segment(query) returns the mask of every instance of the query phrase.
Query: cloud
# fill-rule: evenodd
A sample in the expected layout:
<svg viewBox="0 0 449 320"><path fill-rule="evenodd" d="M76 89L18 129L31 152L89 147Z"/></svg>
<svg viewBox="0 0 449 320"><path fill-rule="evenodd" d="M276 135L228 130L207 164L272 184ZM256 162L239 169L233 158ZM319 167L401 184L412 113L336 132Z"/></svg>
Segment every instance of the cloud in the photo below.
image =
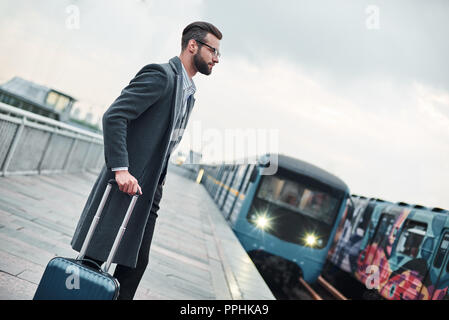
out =
<svg viewBox="0 0 449 320"><path fill-rule="evenodd" d="M448 92L417 82L399 83L393 78L367 78L351 85L346 85L344 90L330 82L308 74L306 70L281 59L267 60L264 68L245 59L229 59L218 65L210 77L202 77L195 80L199 89L196 106L191 121L200 121L203 128L215 128L224 135L227 128L279 129L279 151L316 164L342 177L355 193L385 198L392 201L405 201L427 205L449 207L444 190L449 190L449 147L449 119L439 110L449 110ZM183 141L179 149L186 147L188 141ZM234 152L229 149L222 154Z"/></svg>
<svg viewBox="0 0 449 320"><path fill-rule="evenodd" d="M212 21L225 34L221 44L223 57L211 76L196 76L197 101L188 129L195 120L205 129L275 129L279 130L279 151L316 164L340 176L355 193L398 201L417 202L449 208L446 192L449 188L449 111L447 59L449 54L447 10L448 2L394 1L284 1L274 4L270 1L134 1L128 2L118 1L33 1L8 0L0 2L0 80L5 81L16 75L59 89L75 96L85 108L92 108L100 116L141 67L148 63L166 61L180 51L180 32L189 23L196 20ZM80 7L80 29L66 29L66 8L70 3ZM368 30L366 24L368 4L378 6L380 15L380 30Z"/></svg>
<svg viewBox="0 0 449 320"><path fill-rule="evenodd" d="M388 75L407 80L416 79L449 89L449 72L444 72L441 67L446 66L449 53L449 44L447 40L449 31L449 21L447 17L449 6L447 0L427 2L406 0L394 1L367 0L363 1L355 0L342 1L322 0L318 2L313 0L284 0L275 4L271 0L249 1L216 1L212 0L205 3L210 19L215 20L224 33L223 50L224 55L243 55L263 66L267 58L278 57L307 68L314 72L321 71L343 81L357 81L361 77L380 75ZM379 29L368 29L367 24L371 14L365 10L370 6L378 7L379 17Z"/></svg>
<svg viewBox="0 0 449 320"><path fill-rule="evenodd" d="M192 19L197 20L202 16L199 9L201 1L180 2L174 1L136 1L126 2L115 0L80 1L76 2L67 0L58 2L47 0L36 2L7 0L0 3L0 38L6 40L0 42L0 61L2 65L0 72L0 82L4 82L17 75L71 94L80 101L79 107L90 109L99 117L121 92L121 90L144 65L155 62L164 62L180 52L180 35L183 29ZM73 22L72 15L78 14L79 29L66 27ZM70 6L78 7L78 11L67 10Z"/></svg>

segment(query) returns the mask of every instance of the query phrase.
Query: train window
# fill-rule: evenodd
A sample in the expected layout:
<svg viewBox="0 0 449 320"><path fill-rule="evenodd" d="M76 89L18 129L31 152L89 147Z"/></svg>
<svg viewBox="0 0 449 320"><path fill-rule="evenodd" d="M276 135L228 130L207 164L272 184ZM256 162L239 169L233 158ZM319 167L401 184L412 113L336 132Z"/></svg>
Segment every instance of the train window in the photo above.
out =
<svg viewBox="0 0 449 320"><path fill-rule="evenodd" d="M260 188L258 193L258 197L260 198L277 202L295 207L299 204L299 197L303 190L297 183L274 176L265 176L262 184Z"/></svg>
<svg viewBox="0 0 449 320"><path fill-rule="evenodd" d="M395 219L392 215L383 213L381 217L374 237L373 239L373 243L379 243L386 237L388 237L389 232L391 229Z"/></svg>
<svg viewBox="0 0 449 320"><path fill-rule="evenodd" d="M323 220L330 225L334 217L329 213L334 211L338 203L338 200L327 193L321 191L310 189L296 182L289 180L280 178L276 176L265 176L257 196L262 199L270 201L289 208L300 213L307 215L316 219Z"/></svg>
<svg viewBox="0 0 449 320"><path fill-rule="evenodd" d="M271 176L263 176L250 210L247 216L248 221L256 225L259 218L270 222L270 226L264 228L264 231L272 234L286 241L302 244L307 236L314 235L317 240L313 247L318 248L325 247L342 199L327 191L310 185L308 181L304 181L300 179L296 180L279 175L273 175Z"/></svg>
<svg viewBox="0 0 449 320"><path fill-rule="evenodd" d="M337 199L334 198L327 193L319 191L314 190L304 189L298 208L304 213L317 218L324 221L329 224L331 224L334 217L328 213L335 211L337 204Z"/></svg>
<svg viewBox="0 0 449 320"><path fill-rule="evenodd" d="M361 201L357 201L354 210L354 214L355 218L352 225L351 234L356 234L359 236L363 236L366 229L366 227L364 228L368 221L367 217L365 215L365 210L367 206L367 202L368 201L365 200Z"/></svg>
<svg viewBox="0 0 449 320"><path fill-rule="evenodd" d="M248 190L249 186L251 182L250 179L253 174L254 170L258 170L257 169L255 166L251 165L252 166L248 169L248 173L245 179L244 184L243 194L246 194Z"/></svg>
<svg viewBox="0 0 449 320"><path fill-rule="evenodd" d="M264 176L257 195L259 198L267 200L275 200L279 198L280 189L282 188L284 181L275 176Z"/></svg>
<svg viewBox="0 0 449 320"><path fill-rule="evenodd" d="M427 224L410 220L408 220L402 232L398 242L397 248L397 252L401 253L410 257L415 258L417 257L421 244L426 234Z"/></svg>
<svg viewBox="0 0 449 320"><path fill-rule="evenodd" d="M234 188L238 188L242 183L242 179L244 178L244 175L247 169L247 166L242 166L244 165L240 166L236 174L233 185Z"/></svg>
<svg viewBox="0 0 449 320"><path fill-rule="evenodd" d="M446 233L443 238L443 240L442 240L436 256L434 260L433 266L438 269L440 268L443 262L445 256L447 252L449 245L449 233Z"/></svg>

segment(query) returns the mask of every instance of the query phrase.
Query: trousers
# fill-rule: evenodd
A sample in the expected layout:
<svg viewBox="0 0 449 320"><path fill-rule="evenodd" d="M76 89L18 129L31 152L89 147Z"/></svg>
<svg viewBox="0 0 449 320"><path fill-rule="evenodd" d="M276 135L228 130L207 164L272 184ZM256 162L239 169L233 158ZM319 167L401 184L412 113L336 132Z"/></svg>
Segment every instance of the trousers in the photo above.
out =
<svg viewBox="0 0 449 320"><path fill-rule="evenodd" d="M132 300L133 298L149 262L149 254L155 226L156 220L158 216L157 212L160 208L159 206L162 195L163 184L158 184L154 197L148 220L146 225L144 234L138 256L136 267L134 268L129 267L117 264L116 268L113 275L118 281L120 285L118 300ZM84 258L95 261L98 265L102 265L104 262L87 256Z"/></svg>

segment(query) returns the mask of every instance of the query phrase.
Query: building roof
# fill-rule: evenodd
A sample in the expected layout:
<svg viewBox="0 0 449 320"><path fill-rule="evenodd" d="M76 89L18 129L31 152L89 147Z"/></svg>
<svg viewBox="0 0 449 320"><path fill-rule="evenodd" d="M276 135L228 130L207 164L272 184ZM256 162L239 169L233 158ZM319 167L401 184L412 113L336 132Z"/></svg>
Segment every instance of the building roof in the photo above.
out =
<svg viewBox="0 0 449 320"><path fill-rule="evenodd" d="M0 88L6 91L14 94L34 103L47 107L53 107L47 105L45 101L47 94L51 91L55 92L68 98L73 101L76 101L76 99L66 94L51 88L41 85L32 82L19 77L15 77L10 80L4 84L0 85Z"/></svg>

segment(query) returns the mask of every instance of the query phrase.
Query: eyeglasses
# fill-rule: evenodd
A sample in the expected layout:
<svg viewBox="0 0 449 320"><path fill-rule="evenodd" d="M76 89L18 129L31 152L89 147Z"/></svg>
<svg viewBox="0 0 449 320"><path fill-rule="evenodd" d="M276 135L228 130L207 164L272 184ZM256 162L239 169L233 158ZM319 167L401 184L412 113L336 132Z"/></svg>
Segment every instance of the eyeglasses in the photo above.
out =
<svg viewBox="0 0 449 320"><path fill-rule="evenodd" d="M213 55L219 58L221 57L221 53L215 48L199 40L195 40L195 41L200 43L206 46L212 50L213 51Z"/></svg>

